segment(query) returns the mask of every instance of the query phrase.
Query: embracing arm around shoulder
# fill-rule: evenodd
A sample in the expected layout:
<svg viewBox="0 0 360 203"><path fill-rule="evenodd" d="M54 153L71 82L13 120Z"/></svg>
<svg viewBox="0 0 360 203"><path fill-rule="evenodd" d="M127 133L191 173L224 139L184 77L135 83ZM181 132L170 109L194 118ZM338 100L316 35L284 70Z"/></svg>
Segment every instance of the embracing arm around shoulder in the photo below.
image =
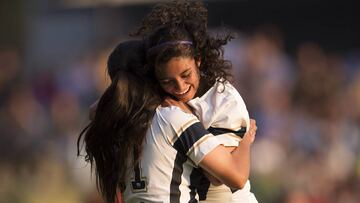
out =
<svg viewBox="0 0 360 203"><path fill-rule="evenodd" d="M213 180L217 183L216 179L223 183L231 188L236 189L243 188L245 184L249 177L250 167L250 150L251 146L254 141L257 128L255 120L251 119L249 131L245 134L242 140L237 147L233 150L226 147L222 145L217 146L205 155L199 163L199 166L205 170L209 175L206 176L209 177L214 176L209 180ZM182 111L191 115L191 111L186 104L169 98L168 98L163 102L162 106L176 106L183 110Z"/></svg>
<svg viewBox="0 0 360 203"><path fill-rule="evenodd" d="M250 169L250 152L251 146L255 138L256 131L257 129L255 120L251 120L250 129L245 135L243 139L235 149L231 152L222 145L217 146L217 147L206 155L199 164L205 170L223 183L230 187L235 189L239 189L243 188L245 184L249 177Z"/></svg>

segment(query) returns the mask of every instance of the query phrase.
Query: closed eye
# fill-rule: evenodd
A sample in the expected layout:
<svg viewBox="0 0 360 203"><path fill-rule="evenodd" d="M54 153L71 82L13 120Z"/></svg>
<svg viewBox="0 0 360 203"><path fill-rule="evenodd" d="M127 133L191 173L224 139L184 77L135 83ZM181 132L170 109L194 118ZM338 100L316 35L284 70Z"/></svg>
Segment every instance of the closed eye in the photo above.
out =
<svg viewBox="0 0 360 203"><path fill-rule="evenodd" d="M183 73L181 77L184 78L189 78L191 75L191 71L187 71L189 72L185 72L184 75Z"/></svg>

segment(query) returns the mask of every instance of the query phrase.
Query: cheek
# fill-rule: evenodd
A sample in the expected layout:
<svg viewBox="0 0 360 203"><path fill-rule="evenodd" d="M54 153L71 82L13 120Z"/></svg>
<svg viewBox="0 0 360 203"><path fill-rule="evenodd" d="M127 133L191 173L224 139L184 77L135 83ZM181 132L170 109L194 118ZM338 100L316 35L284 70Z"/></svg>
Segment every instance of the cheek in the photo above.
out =
<svg viewBox="0 0 360 203"><path fill-rule="evenodd" d="M168 92L170 95L173 90L173 88L169 85L161 85L162 90L166 92L167 94Z"/></svg>
<svg viewBox="0 0 360 203"><path fill-rule="evenodd" d="M200 78L199 71L197 71L196 74L195 73L192 79L193 83L196 87L198 87L200 82Z"/></svg>

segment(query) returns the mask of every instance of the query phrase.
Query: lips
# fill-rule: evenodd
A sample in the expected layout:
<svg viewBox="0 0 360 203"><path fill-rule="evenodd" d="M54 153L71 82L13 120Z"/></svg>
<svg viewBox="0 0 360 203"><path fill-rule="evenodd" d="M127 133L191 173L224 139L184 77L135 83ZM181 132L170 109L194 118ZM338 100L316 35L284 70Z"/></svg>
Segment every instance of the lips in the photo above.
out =
<svg viewBox="0 0 360 203"><path fill-rule="evenodd" d="M187 89L187 90L184 91L179 93L175 93L175 96L178 97L183 97L189 92L190 92L191 87L190 85Z"/></svg>

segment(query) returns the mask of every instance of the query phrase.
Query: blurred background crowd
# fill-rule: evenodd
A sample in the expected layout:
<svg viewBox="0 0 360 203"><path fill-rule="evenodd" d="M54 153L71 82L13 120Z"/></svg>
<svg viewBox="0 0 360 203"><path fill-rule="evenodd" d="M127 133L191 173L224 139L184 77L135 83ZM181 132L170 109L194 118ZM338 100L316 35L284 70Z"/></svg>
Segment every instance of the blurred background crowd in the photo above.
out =
<svg viewBox="0 0 360 203"><path fill-rule="evenodd" d="M230 31L237 36L225 47L225 57L233 63L234 83L245 100L251 116L256 119L259 128L254 146L251 176L253 191L261 203L360 203L360 39L359 14L349 1L333 3L297 1L289 3L262 3L250 1L205 1L209 9L209 26L213 34ZM126 1L102 0L56 0L52 1L40 0L23 1L19 0L2 0L0 4L0 203L83 203L102 202L96 190L94 177L90 175L90 168L83 158L76 156L76 139L88 122L88 108L102 93L110 81L105 72L107 56L118 42L129 39L128 33L135 30L143 15L153 6L154 2L149 0Z"/></svg>

